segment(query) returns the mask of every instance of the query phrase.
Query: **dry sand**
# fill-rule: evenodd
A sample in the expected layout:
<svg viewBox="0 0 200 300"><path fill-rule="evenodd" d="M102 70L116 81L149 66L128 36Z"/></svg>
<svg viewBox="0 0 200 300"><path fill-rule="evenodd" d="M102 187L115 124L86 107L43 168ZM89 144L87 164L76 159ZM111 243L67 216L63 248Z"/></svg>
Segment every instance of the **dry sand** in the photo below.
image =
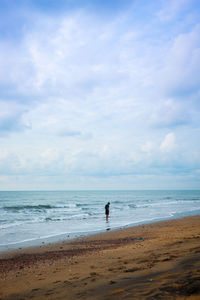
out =
<svg viewBox="0 0 200 300"><path fill-rule="evenodd" d="M83 299L114 299L200 299L200 216L196 216L123 229L116 231L109 231L105 233L76 240L70 242L26 249L0 254L0 299L11 299L15 300L30 299L68 299L72 300Z"/></svg>

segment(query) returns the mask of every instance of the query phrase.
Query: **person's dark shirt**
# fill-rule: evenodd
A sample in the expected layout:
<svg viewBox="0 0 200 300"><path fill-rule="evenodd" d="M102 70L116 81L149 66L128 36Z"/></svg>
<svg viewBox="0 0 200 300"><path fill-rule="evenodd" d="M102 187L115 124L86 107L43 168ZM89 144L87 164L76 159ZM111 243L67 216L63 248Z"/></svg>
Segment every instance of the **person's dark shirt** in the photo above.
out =
<svg viewBox="0 0 200 300"><path fill-rule="evenodd" d="M106 204L105 207L105 214L108 215L109 213L109 204Z"/></svg>

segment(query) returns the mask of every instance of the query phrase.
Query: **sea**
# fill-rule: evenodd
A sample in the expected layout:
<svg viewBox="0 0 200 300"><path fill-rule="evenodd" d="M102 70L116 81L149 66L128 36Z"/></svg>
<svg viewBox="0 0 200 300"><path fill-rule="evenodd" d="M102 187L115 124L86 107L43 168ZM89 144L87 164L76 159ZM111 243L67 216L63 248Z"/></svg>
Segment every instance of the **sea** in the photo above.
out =
<svg viewBox="0 0 200 300"><path fill-rule="evenodd" d="M0 252L26 247L52 243L62 241L95 233L131 226L153 222L200 214L200 190L147 190L139 191L125 190L121 191L117 190L113 191L107 191L5 191L0 191ZM108 221L106 221L105 214L105 204L110 201L110 216Z"/></svg>

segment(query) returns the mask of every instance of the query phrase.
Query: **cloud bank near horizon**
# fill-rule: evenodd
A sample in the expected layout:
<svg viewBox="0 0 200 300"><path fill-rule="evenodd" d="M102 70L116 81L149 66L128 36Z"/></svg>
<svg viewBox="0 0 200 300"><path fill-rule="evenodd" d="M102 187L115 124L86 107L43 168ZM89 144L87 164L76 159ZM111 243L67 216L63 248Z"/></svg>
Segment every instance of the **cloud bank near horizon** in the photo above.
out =
<svg viewBox="0 0 200 300"><path fill-rule="evenodd" d="M12 0L9 5L2 1L3 8L8 18L13 14L12 24L8 23L5 16L1 21L0 50L0 85L1 89L0 102L0 189L33 189L158 188L200 188L200 144L198 138L200 131L199 113L200 109L200 25L199 21L200 7L197 1L179 0L166 2L160 1L137 1L117 1L116 5L112 0L108 6L97 1L76 2L72 1L62 1L55 6L55 2L47 7L47 1L22 1L17 10Z"/></svg>

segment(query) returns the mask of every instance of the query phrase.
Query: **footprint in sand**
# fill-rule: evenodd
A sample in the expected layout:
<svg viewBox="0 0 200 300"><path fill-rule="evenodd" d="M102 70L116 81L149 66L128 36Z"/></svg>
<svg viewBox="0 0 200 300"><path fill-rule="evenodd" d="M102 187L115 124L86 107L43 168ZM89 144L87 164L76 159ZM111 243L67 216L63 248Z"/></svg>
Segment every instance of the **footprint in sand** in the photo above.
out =
<svg viewBox="0 0 200 300"><path fill-rule="evenodd" d="M64 285L72 285L72 283L70 281L66 280L62 283L64 283Z"/></svg>
<svg viewBox="0 0 200 300"><path fill-rule="evenodd" d="M90 266L91 269L95 269L95 266L93 265Z"/></svg>
<svg viewBox="0 0 200 300"><path fill-rule="evenodd" d="M31 290L33 291L31 292L35 292L39 290L40 290L40 288L36 288Z"/></svg>
<svg viewBox="0 0 200 300"><path fill-rule="evenodd" d="M116 281L112 281L112 279L109 283L110 285L111 283L111 285L116 283Z"/></svg>
<svg viewBox="0 0 200 300"><path fill-rule="evenodd" d="M54 292L48 292L43 295L48 296L54 294Z"/></svg>
<svg viewBox="0 0 200 300"><path fill-rule="evenodd" d="M99 274L95 272L91 272L90 275L93 276L95 276Z"/></svg>
<svg viewBox="0 0 200 300"><path fill-rule="evenodd" d="M139 268L132 268L124 270L125 273L134 272L139 271L137 270L142 270Z"/></svg>
<svg viewBox="0 0 200 300"><path fill-rule="evenodd" d="M96 281L96 278L92 278L91 281L92 282Z"/></svg>

